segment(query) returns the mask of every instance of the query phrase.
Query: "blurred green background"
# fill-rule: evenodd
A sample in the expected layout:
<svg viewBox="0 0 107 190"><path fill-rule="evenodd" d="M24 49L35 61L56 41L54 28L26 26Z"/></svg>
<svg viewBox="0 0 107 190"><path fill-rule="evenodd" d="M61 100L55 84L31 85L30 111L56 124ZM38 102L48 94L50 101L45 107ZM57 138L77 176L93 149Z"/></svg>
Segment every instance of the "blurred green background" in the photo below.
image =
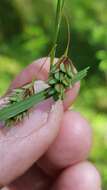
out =
<svg viewBox="0 0 107 190"><path fill-rule="evenodd" d="M69 18L71 33L71 42L70 46L69 55L78 69L84 68L88 65L90 66L90 70L87 78L82 83L82 87L78 98L74 106L75 109L78 110L87 117L91 124L93 128L94 134L94 138L93 149L91 153L90 160L92 160L100 171L102 176L103 184L103 190L107 190L107 0L71 0L73 1L66 0L65 13ZM0 0L0 96L4 93L11 81L23 68L34 60L43 56L47 56L52 46L53 27L55 19L55 15L56 1L44 0ZM63 52L66 46L67 40L67 30L65 21L63 21L60 34L58 47L57 56L60 56Z"/></svg>

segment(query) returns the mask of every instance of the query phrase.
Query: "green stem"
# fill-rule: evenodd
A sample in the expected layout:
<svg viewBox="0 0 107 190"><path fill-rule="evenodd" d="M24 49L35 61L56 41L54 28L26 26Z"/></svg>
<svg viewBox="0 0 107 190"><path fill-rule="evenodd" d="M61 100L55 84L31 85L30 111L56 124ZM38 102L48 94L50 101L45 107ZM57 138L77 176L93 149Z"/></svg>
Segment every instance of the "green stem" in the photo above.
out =
<svg viewBox="0 0 107 190"><path fill-rule="evenodd" d="M67 30L68 34L68 41L66 49L64 55L66 58L68 55L68 54L70 43L70 26L68 20L69 19L65 16L67 15L64 16L67 24L67 28L68 32Z"/></svg>
<svg viewBox="0 0 107 190"><path fill-rule="evenodd" d="M66 0L58 0L57 7L56 15L55 24L55 29L53 43L53 48L51 54L51 64L52 66L55 57L56 47L57 40L60 28L61 21L62 17L62 12L64 5L64 1Z"/></svg>

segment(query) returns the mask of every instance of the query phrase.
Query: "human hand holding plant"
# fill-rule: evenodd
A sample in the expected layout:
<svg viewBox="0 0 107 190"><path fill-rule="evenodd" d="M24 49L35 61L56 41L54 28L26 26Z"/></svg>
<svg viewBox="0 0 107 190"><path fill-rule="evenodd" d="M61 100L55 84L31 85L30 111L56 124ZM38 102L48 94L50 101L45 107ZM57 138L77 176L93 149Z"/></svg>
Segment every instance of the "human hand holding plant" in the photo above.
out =
<svg viewBox="0 0 107 190"><path fill-rule="evenodd" d="M72 104L78 93L80 84L76 83L66 94L63 104L60 100L55 103L51 99L41 103L35 107L33 111L29 116L25 118L23 122L16 126L8 128L1 128L0 133L0 182L1 186L8 185L7 189L12 190L28 190L45 190L43 189L50 190L82 190L100 190L101 188L100 176L94 166L90 163L86 161L91 145L91 130L89 125L85 119L78 113L73 111L68 111L67 108ZM47 59L46 63L39 73L40 68L44 61L44 59L41 59L28 66L12 83L11 88L16 88L21 86L27 83L32 81L32 78L37 77L37 79L46 80L48 76L49 70L49 65L50 61ZM54 105L52 109L50 108Z"/></svg>
<svg viewBox="0 0 107 190"><path fill-rule="evenodd" d="M53 41L53 47L50 56L52 57L39 60L28 66L13 82L10 90L12 94L7 95L8 100L5 108L1 108L0 113L0 121L2 121L0 133L0 164L0 183L2 187L7 185L7 189L12 190L34 190L76 190L101 190L101 186L100 177L96 169L90 163L85 161L87 158L91 145L91 131L88 123L80 114L73 111L67 111L69 107L73 102L78 94L80 84L78 81L85 77L87 73L87 68L79 73L73 73L74 69L69 58L68 57L69 41L64 55L54 64L55 60L56 44L62 16L62 11L64 3L64 0L58 0L56 18L55 37ZM49 88L39 93L34 94L34 89L27 88L27 92L23 86L27 84L32 84L32 80L36 78L38 80L45 80L49 86ZM4 127L8 120L9 128Z"/></svg>

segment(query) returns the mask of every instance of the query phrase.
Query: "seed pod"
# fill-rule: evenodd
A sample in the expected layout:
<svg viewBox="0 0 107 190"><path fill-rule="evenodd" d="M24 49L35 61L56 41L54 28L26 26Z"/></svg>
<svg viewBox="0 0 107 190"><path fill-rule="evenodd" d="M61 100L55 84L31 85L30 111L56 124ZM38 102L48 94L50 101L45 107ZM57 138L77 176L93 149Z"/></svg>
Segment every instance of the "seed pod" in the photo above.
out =
<svg viewBox="0 0 107 190"><path fill-rule="evenodd" d="M57 60L59 61L51 67L49 77L48 82L51 87L55 89L56 93L56 95L59 99L59 96L62 100L64 98L64 94L66 89L70 87L71 87L72 83L71 81L72 81L74 74L73 68L72 67L72 63L70 59L68 57L62 56L61 59ZM56 98L55 99L56 101Z"/></svg>

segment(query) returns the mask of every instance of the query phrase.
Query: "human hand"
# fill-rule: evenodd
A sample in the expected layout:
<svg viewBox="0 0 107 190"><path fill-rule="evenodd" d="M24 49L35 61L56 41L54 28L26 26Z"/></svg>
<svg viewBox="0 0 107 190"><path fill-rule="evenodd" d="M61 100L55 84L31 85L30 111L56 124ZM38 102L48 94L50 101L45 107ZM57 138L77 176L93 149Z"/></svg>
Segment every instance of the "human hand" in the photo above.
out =
<svg viewBox="0 0 107 190"><path fill-rule="evenodd" d="M66 94L64 102L59 101L55 103L51 100L46 101L38 105L29 116L25 118L23 122L16 126L9 128L1 128L0 133L0 183L1 187L5 186L4 190L101 190L101 182L99 173L93 165L87 161L84 161L87 159L91 146L92 135L90 127L88 123L79 113L72 111L68 111L67 109L73 102L78 95L80 83L76 83ZM11 88L16 88L21 86L33 80L35 76L38 79L46 80L48 76L49 68L49 60L47 59L46 63L40 72L41 65L44 63L44 59L41 59L28 66L12 83Z"/></svg>

